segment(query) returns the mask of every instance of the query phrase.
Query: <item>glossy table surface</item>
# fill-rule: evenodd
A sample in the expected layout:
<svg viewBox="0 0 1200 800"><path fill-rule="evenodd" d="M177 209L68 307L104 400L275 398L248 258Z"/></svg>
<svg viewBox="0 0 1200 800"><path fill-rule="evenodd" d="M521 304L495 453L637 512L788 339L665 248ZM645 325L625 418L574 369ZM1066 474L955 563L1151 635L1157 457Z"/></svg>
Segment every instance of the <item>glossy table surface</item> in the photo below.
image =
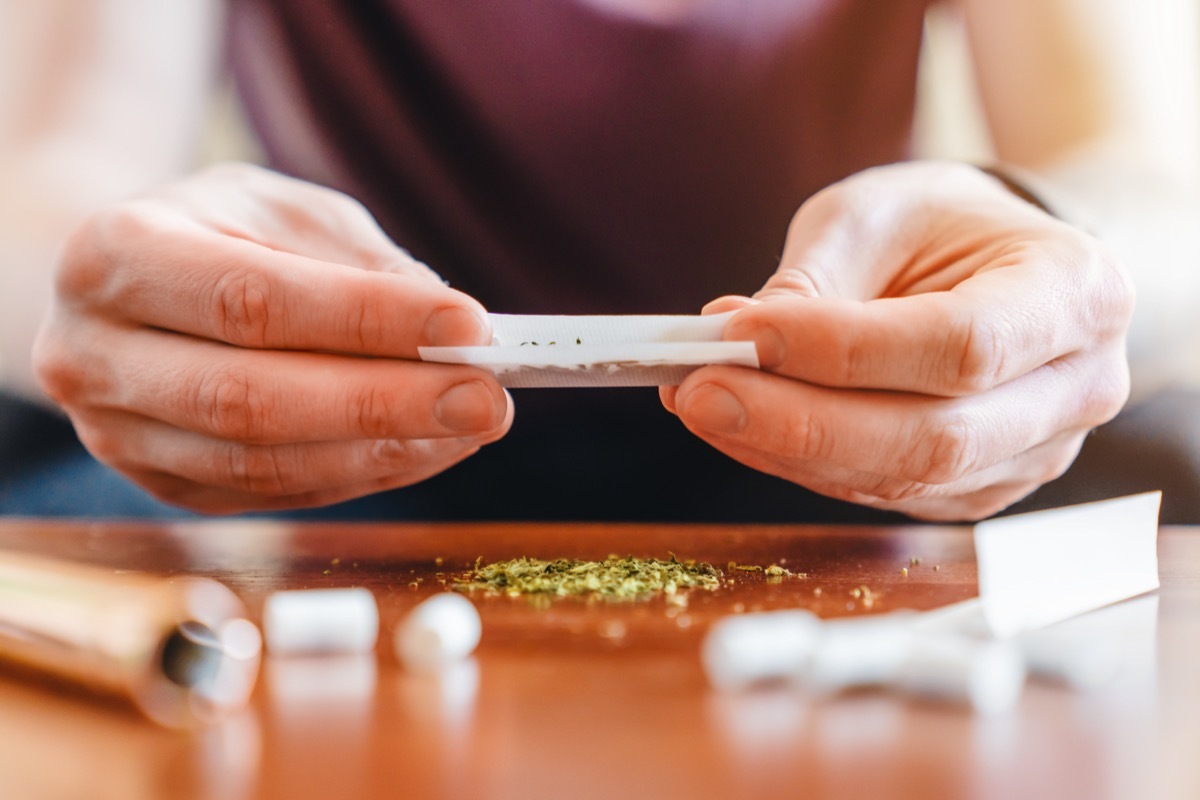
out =
<svg viewBox="0 0 1200 800"><path fill-rule="evenodd" d="M0 670L0 797L17 799L270 798L706 798L710 797L1115 798L1200 797L1200 529L1163 527L1159 537L1161 591L1136 601L1145 629L1129 640L1130 667L1116 683L1088 694L1031 682L1015 710L992 717L872 691L821 700L784 687L724 695L708 688L698 659L703 632L722 615L797 606L831 617L939 607L975 595L977 586L970 528L948 526L881 527L514 524L302 525L241 521L156 525L0 519L0 550L46 554L121 570L212 576L238 592L257 622L266 596L280 589L364 586L375 592L381 615L381 642L373 657L266 658L250 707L220 723L191 733L158 729L118 702L98 699L11 669ZM658 598L631 603L473 595L483 620L483 641L473 658L438 676L406 673L390 652L391 632L407 610L475 563L519 556L601 558L610 554L667 557L667 553L717 564L780 564L804 576L768 581L761 572L738 571L716 592L692 592L685 607Z"/></svg>

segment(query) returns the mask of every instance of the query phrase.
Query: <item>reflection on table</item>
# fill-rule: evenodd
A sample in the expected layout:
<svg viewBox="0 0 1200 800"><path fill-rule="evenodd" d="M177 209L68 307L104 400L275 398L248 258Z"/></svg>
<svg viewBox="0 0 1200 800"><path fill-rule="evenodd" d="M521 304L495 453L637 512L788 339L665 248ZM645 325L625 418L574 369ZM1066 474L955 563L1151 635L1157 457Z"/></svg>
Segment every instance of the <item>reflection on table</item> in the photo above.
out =
<svg viewBox="0 0 1200 800"><path fill-rule="evenodd" d="M0 678L0 796L18 798L158 798L497 797L750 797L769 793L808 797L1099 798L1200 797L1200 680L1200 529L1164 528L1160 536L1161 592L1098 613L1090 623L1124 638L1128 667L1118 681L1090 694L1032 682L1012 713L988 717L872 691L822 699L780 687L727 695L709 690L697 658L704 631L725 614L804 606L826 618L940 607L976 593L973 550L968 528L941 526L892 527L446 524L336 526L222 522L166 526L0 521L0 546L118 568L215 577L236 591L258 620L266 596L279 589L366 586L379 600L382 636L376 654L356 657L267 658L251 706L218 725L185 734L155 728L124 706L6 668ZM406 612L475 562L518 556L602 558L612 553L665 557L668 552L716 564L781 564L804 576L768 581L761 573L735 571L731 582L715 592L694 592L684 606L657 599L620 603L474 596L485 630L477 655L443 674L417 675L403 671L390 651L390 633Z"/></svg>

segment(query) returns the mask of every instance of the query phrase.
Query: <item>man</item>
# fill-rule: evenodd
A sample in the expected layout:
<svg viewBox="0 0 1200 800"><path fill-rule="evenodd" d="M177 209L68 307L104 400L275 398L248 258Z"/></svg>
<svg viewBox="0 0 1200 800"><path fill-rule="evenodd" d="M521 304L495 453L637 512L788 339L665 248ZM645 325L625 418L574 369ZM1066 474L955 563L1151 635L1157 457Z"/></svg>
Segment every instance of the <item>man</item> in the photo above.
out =
<svg viewBox="0 0 1200 800"><path fill-rule="evenodd" d="M860 506L944 521L995 514L1067 468L1088 431L1117 414L1129 391L1124 344L1134 304L1131 276L1096 238L1041 208L1010 177L955 163L895 162L906 157L924 1L880 5L846 0L751 4L683 2L373 3L346 10L326 3L232 2L230 48L242 91L275 167L304 180L238 165L211 170L95 212L75 227L58 260L57 292L32 360L43 389L67 411L88 450L159 498L202 512L282 511L366 498L359 512L441 517L852 518ZM1154 119L1129 114L1137 93L1126 68L1136 49L1109 45L1110 24L1133 3L961 1L999 159L1052 177L1053 166L1075 158L1102 173L1143 159ZM105 89L57 158L98 202L185 171L186 141L207 88L212 42L221 25L208 2L122 18L137 3L96 3L105 25L58 19L95 45L72 54L60 72ZM706 311L738 309L724 336L756 341L764 369L704 368L660 396L691 435L649 407L644 393L529 394L514 399L481 370L417 362L418 345L490 342L485 312L691 312L707 302Z"/></svg>

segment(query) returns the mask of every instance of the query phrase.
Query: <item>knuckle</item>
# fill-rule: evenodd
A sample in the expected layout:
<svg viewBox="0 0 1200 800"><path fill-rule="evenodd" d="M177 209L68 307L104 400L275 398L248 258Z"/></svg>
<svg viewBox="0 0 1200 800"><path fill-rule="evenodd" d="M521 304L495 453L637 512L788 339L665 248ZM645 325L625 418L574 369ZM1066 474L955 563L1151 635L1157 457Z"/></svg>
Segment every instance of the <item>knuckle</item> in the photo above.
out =
<svg viewBox="0 0 1200 800"><path fill-rule="evenodd" d="M103 225L98 221L100 214L94 214L79 225L68 235L58 257L55 286L59 295L65 298L84 299L101 295L113 268L113 254L105 249L99 229Z"/></svg>
<svg viewBox="0 0 1200 800"><path fill-rule="evenodd" d="M225 467L227 482L234 487L246 493L257 495L280 495L294 493L297 481L292 466L279 449L274 447L249 445L245 446L232 446L228 448Z"/></svg>
<svg viewBox="0 0 1200 800"><path fill-rule="evenodd" d="M1084 394L1085 415L1092 426L1100 425L1114 418L1124 407L1130 395L1131 381L1128 365L1124 358L1115 358L1112 365L1105 369L1099 377L1092 381Z"/></svg>
<svg viewBox="0 0 1200 800"><path fill-rule="evenodd" d="M223 365L210 369L199 376L194 393L194 404L193 415L200 424L215 435L225 439L240 441L262 440L269 429L270 408L261 388L251 375L241 369Z"/></svg>
<svg viewBox="0 0 1200 800"><path fill-rule="evenodd" d="M951 351L942 361L949 369L949 374L943 376L948 393L958 395L976 394L992 388L1000 382L1005 370L1005 335L995 325L973 316L959 330L957 335L950 338L949 347Z"/></svg>
<svg viewBox="0 0 1200 800"><path fill-rule="evenodd" d="M878 348L865 339L857 336L852 336L846 341L843 356L839 359L843 372L843 382L849 386L856 386L862 384L865 380L869 381L870 376L874 374L874 366L878 358Z"/></svg>
<svg viewBox="0 0 1200 800"><path fill-rule="evenodd" d="M247 347L258 348L269 346L269 332L273 314L271 306L271 285L266 276L251 269L237 269L224 274L214 285L210 302L211 315L215 322L217 332L225 341Z"/></svg>
<svg viewBox="0 0 1200 800"><path fill-rule="evenodd" d="M918 481L897 478L890 476L878 476L874 482L858 490L857 494L864 498L869 498L869 505L875 505L886 504L890 506L897 504L902 504L927 497L933 492L932 487ZM861 498L857 502L864 502Z"/></svg>
<svg viewBox="0 0 1200 800"><path fill-rule="evenodd" d="M789 456L806 461L820 461L829 459L832 454L835 442L828 429L814 414L794 413L788 420L782 432L783 441Z"/></svg>
<svg viewBox="0 0 1200 800"><path fill-rule="evenodd" d="M369 386L354 395L347 405L351 429L358 431L364 438L375 439L386 439L395 433L394 421L398 418L399 404L395 393L373 386Z"/></svg>
<svg viewBox="0 0 1200 800"><path fill-rule="evenodd" d="M125 455L125 438L104 425L90 425L77 420L75 426L78 437L89 453L102 463L114 467L123 462Z"/></svg>
<svg viewBox="0 0 1200 800"><path fill-rule="evenodd" d="M78 400L84 392L85 386L83 365L75 352L57 337L44 332L37 338L32 354L32 365L36 379L44 392L53 400L61 405L68 406Z"/></svg>
<svg viewBox="0 0 1200 800"><path fill-rule="evenodd" d="M1060 477L1071 467L1078 455L1086 435L1081 433L1070 438L1052 451L1050 455L1044 462L1032 481L1033 485L1030 490Z"/></svg>
<svg viewBox="0 0 1200 800"><path fill-rule="evenodd" d="M56 289L62 297L94 302L104 302L117 290L121 265L129 258L128 253L141 250L156 234L159 228L145 201L132 201L97 211L84 218L67 236L57 262Z"/></svg>
<svg viewBox="0 0 1200 800"><path fill-rule="evenodd" d="M756 293L755 297L762 298L774 295L812 297L817 297L825 294L823 288L806 264L801 264L782 267L769 277L763 289Z"/></svg>
<svg viewBox="0 0 1200 800"><path fill-rule="evenodd" d="M371 443L369 451L371 459L375 464L389 468L393 468L407 466L414 458L419 457L419 453L413 452L421 446L420 442L411 440L389 439L377 439Z"/></svg>
<svg viewBox="0 0 1200 800"><path fill-rule="evenodd" d="M833 222L857 215L860 206L855 189L855 182L851 180L843 180L822 188L806 200L792 217L789 227L789 234L793 234L813 223L820 224Z"/></svg>
<svg viewBox="0 0 1200 800"><path fill-rule="evenodd" d="M960 479L973 472L978 458L976 438L967 419L959 414L943 414L926 423L925 428L917 437L918 446L913 449L911 457L904 460L899 473L909 479L920 483L938 485L947 484Z"/></svg>
<svg viewBox="0 0 1200 800"><path fill-rule="evenodd" d="M385 318L379 303L371 297L356 305L347 320L348 334L358 344L359 352L366 353L379 351L386 345L385 324Z"/></svg>
<svg viewBox="0 0 1200 800"><path fill-rule="evenodd" d="M1107 246L1092 240L1088 262L1092 274L1096 275L1096 285L1089 293L1092 301L1085 310L1089 320L1107 323L1110 329L1124 331L1132 320L1136 298L1135 284L1132 277L1116 255Z"/></svg>

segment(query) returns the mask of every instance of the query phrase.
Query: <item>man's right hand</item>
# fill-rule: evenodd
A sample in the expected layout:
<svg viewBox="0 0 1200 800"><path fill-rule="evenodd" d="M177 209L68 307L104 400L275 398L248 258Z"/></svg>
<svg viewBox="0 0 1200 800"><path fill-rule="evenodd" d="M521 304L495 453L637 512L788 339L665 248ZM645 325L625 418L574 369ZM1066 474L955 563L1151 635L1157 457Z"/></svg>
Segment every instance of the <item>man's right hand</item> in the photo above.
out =
<svg viewBox="0 0 1200 800"><path fill-rule="evenodd" d="M492 339L485 311L476 301L445 286L434 273L389 241L362 206L344 195L252 167L217 167L154 194L94 214L73 233L59 260L55 301L35 344L35 369L44 390L64 407L91 453L167 502L210 513L312 507L410 484L431 477L504 435L512 421L511 400L490 374L471 367L420 363L418 345L484 345Z"/></svg>

